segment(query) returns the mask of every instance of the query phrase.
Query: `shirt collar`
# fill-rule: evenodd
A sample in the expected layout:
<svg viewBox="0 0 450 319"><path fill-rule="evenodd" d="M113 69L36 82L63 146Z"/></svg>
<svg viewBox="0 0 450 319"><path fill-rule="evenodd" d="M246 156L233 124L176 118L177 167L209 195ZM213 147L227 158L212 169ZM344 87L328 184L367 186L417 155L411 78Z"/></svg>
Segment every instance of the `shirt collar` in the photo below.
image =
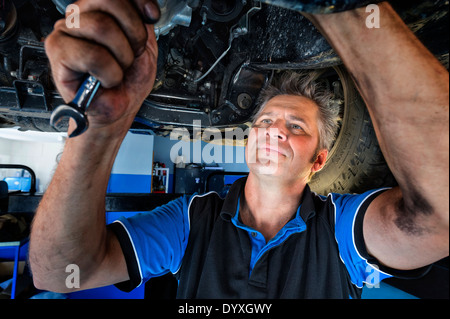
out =
<svg viewBox="0 0 450 319"><path fill-rule="evenodd" d="M227 221L231 221L236 215L238 211L239 199L244 190L247 179L247 176L238 180L231 186L229 191L225 199L220 216L223 219ZM314 197L310 189L309 185L306 185L305 189L303 194L301 203L299 203L299 209L297 210L296 219L299 217L306 222L307 220L315 215L314 201L313 200Z"/></svg>

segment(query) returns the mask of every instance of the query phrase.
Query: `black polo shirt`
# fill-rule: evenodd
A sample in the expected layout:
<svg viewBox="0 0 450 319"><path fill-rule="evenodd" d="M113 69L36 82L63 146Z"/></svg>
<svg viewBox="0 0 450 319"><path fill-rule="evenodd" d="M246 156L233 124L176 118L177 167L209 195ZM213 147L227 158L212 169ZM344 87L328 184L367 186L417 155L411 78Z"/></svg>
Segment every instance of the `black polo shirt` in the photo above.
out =
<svg viewBox="0 0 450 319"><path fill-rule="evenodd" d="M179 281L178 298L218 298L222 299L239 298L251 299L278 298L360 298L364 283L375 285L383 279L391 276L388 269L380 269L375 260L371 259L366 250L362 230L362 223L367 207L383 190L372 191L361 195L349 195L331 194L327 197L317 195L306 188L298 210L292 218L270 242L266 243L262 234L242 224L239 217L239 201L246 182L246 177L233 184L226 198L222 199L215 193L189 197L184 196L151 212L140 214L128 219L123 218L109 226L116 233L126 258L130 281L116 285L122 290L129 291L142 284L151 278L172 272Z"/></svg>

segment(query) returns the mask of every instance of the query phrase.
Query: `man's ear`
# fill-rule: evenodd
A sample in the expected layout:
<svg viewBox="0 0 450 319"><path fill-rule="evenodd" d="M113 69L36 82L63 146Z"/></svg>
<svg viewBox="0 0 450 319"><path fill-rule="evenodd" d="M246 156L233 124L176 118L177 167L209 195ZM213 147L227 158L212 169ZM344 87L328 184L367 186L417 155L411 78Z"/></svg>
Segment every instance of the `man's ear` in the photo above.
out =
<svg viewBox="0 0 450 319"><path fill-rule="evenodd" d="M329 152L325 149L319 151L315 161L314 161L313 165L311 169L311 173L313 174L318 172L324 168L327 158Z"/></svg>

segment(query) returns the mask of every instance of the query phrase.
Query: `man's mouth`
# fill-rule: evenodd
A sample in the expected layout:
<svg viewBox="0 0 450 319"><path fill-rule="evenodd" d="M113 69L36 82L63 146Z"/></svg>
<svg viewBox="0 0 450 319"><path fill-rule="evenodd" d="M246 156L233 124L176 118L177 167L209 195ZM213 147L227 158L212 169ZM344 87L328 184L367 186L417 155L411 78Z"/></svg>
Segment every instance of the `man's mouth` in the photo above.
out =
<svg viewBox="0 0 450 319"><path fill-rule="evenodd" d="M270 145L265 145L259 148L259 149L263 154L268 155L276 153L279 155L286 156L287 153L283 150L281 148Z"/></svg>

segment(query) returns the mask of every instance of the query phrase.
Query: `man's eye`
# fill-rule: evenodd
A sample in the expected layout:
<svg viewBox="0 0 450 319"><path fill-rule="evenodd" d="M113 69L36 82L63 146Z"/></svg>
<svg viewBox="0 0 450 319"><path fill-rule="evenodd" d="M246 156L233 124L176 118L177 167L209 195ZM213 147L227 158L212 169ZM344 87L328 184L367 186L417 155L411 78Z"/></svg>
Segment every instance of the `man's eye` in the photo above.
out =
<svg viewBox="0 0 450 319"><path fill-rule="evenodd" d="M302 130L302 127L301 126L296 124L292 124L291 127L294 129L298 130Z"/></svg>
<svg viewBox="0 0 450 319"><path fill-rule="evenodd" d="M269 119L262 119L260 122L260 123L265 124L271 124L272 121Z"/></svg>

